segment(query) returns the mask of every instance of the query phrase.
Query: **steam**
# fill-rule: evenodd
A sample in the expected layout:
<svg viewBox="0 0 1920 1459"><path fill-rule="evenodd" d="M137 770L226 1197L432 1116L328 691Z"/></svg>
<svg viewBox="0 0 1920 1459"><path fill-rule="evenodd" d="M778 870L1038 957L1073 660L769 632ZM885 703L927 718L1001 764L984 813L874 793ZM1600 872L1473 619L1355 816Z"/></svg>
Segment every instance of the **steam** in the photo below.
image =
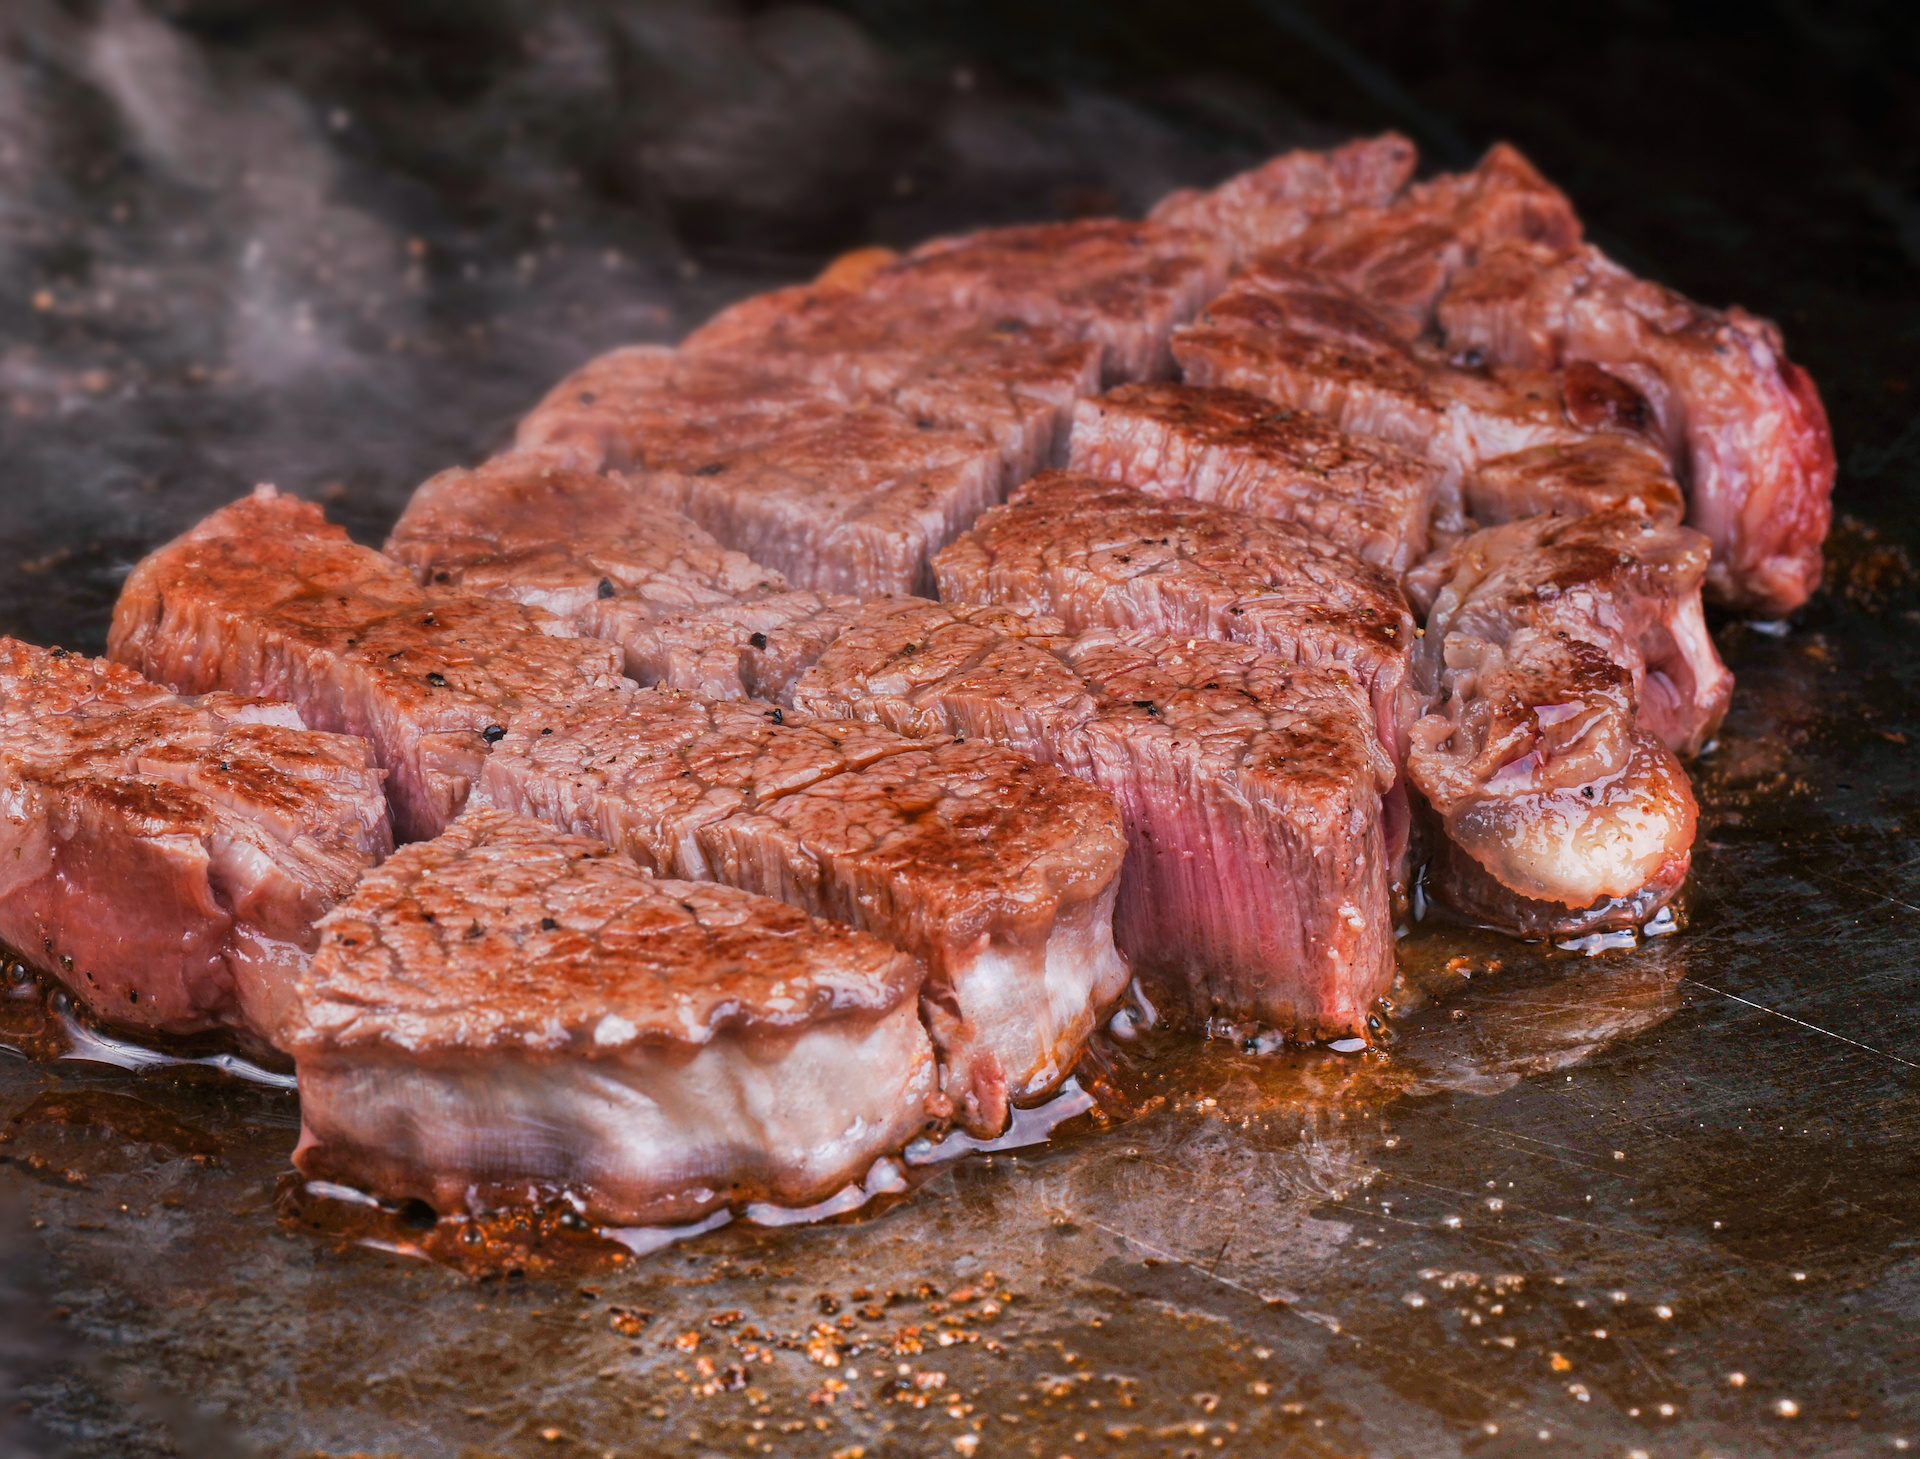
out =
<svg viewBox="0 0 1920 1459"><path fill-rule="evenodd" d="M1047 99L999 88L957 56L896 57L845 15L804 6L752 10L720 0L499 0L487 7L238 7L201 0L108 0L91 11L43 0L13 0L0 10L0 582L0 632L97 649L122 576L140 554L262 479L318 500L362 540L378 540L418 480L494 449L551 382L592 354L621 343L671 340L735 297L809 274L837 250L1022 219L1143 209L1170 187L1212 179L1311 133L1277 99L1193 79L1148 101L1079 90ZM422 40L426 23L456 28Z"/></svg>

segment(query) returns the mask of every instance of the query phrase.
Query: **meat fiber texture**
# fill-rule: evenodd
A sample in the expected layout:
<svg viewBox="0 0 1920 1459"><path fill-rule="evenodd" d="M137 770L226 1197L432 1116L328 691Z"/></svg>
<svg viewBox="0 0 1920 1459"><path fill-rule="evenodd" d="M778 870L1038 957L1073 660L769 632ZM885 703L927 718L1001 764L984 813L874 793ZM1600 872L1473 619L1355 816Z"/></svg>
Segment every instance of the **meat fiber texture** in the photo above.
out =
<svg viewBox="0 0 1920 1459"><path fill-rule="evenodd" d="M486 765L483 794L490 803L604 839L659 876L725 882L864 929L923 960L929 972L921 1004L941 1056L943 1094L959 1124L986 1138L1002 1132L1012 1103L1029 1103L1049 1093L1069 1074L1101 1016L1125 993L1129 974L1112 941L1113 908L1126 844L1118 809L1099 791L1015 751L984 742L930 744L863 723L820 722L764 701L712 702L668 689L545 705L516 717Z"/></svg>
<svg viewBox="0 0 1920 1459"><path fill-rule="evenodd" d="M296 975L316 945L313 924L393 845L381 780L365 740L307 730L289 706L227 694L180 698L111 662L0 640L0 939L65 984L95 1015L117 1026L172 1037L222 1031L256 1054L270 1049Z"/></svg>
<svg viewBox="0 0 1920 1459"><path fill-rule="evenodd" d="M1406 343L1372 304L1329 278L1268 257L1252 263L1194 324L1177 332L1172 346L1189 384L1243 390L1287 407L1312 413L1353 434L1379 438L1440 465L1433 526L1451 535L1471 520L1483 526L1546 511L1577 512L1625 503L1662 521L1677 521L1687 509L1666 454L1646 432L1650 417L1638 392L1619 378L1586 368L1562 372L1463 363L1424 342Z"/></svg>
<svg viewBox="0 0 1920 1459"><path fill-rule="evenodd" d="M1787 358L1778 327L1741 309L1713 310L1630 274L1589 245L1558 247L1514 243L1487 252L1457 277L1439 303L1438 318L1449 348L1524 367L1583 365L1625 381L1648 402L1656 434L1674 460L1687 491L1687 523L1708 535L1715 550L1707 581L1709 593L1722 602L1757 613L1781 615L1803 603L1821 579L1821 544L1830 525L1835 456L1824 406L1808 374Z"/></svg>
<svg viewBox="0 0 1920 1459"><path fill-rule="evenodd" d="M1186 497L1266 518L1294 522L1379 567L1403 573L1426 553L1440 469L1422 457L1382 441L1348 434L1315 416L1243 391L1167 383L1127 385L1076 406L1068 461L1071 469L1170 497Z"/></svg>
<svg viewBox="0 0 1920 1459"><path fill-rule="evenodd" d="M1451 279L1492 247L1515 241L1567 248L1580 242L1583 229L1570 201L1510 145L1498 144L1471 170L1416 183L1387 203L1351 207L1322 218L1270 252L1269 257L1306 268L1343 284L1369 301L1397 336L1411 342L1428 330L1435 306Z"/></svg>
<svg viewBox="0 0 1920 1459"><path fill-rule="evenodd" d="M1171 329L1189 319L1223 285L1231 251L1221 239L1194 229L1110 219L997 228L931 241L875 271L865 282L866 292L882 300L963 311L983 321L1018 320L1099 344L1102 379L1107 384L1166 377L1173 366L1166 346Z"/></svg>
<svg viewBox="0 0 1920 1459"><path fill-rule="evenodd" d="M730 356L697 356L637 346L603 355L557 387L520 426L518 448L567 469L624 471L647 499L692 519L716 541L782 573L794 587L862 596L917 591L928 583L928 558L1004 492L1005 469L995 441L971 429L948 428L883 403L848 404L828 397L815 385Z"/></svg>
<svg viewBox="0 0 1920 1459"><path fill-rule="evenodd" d="M418 487L385 545L386 554L408 567L420 584L436 592L507 598L575 619L590 604L616 598L650 614L667 615L786 588L780 574L720 545L696 523L663 507L619 476L570 471L539 458L509 453L472 470L452 469Z"/></svg>
<svg viewBox="0 0 1920 1459"><path fill-rule="evenodd" d="M299 985L286 1041L298 1064L303 1129L294 1162L306 1176L351 1184L391 1200L420 1199L445 1215L563 1199L603 1226L674 1222L757 1200L804 1207L839 1192L929 1124L936 1064L914 1007L922 970L910 957L868 935L733 887L654 878L603 844L523 818L475 807L435 839L403 848L322 923L323 944Z"/></svg>
<svg viewBox="0 0 1920 1459"><path fill-rule="evenodd" d="M1389 203L1407 184L1416 163L1416 149L1406 138L1390 133L1326 151L1295 150L1236 176L1210 190L1181 189L1167 196L1149 213L1149 222L1201 232L1219 240L1236 263L1295 240L1319 219L1360 207L1378 207Z"/></svg>
<svg viewBox="0 0 1920 1459"><path fill-rule="evenodd" d="M1443 824L1446 843L1436 864L1435 891L1472 921L1536 935L1638 924L1670 899L1685 877L1698 812L1676 753L1697 753L1725 712L1733 684L1707 633L1699 598L1710 549L1702 534L1618 509L1578 518L1539 517L1476 533L1434 569L1440 581L1415 671L1439 707L1413 726L1407 774Z"/></svg>
<svg viewBox="0 0 1920 1459"><path fill-rule="evenodd" d="M399 839L427 839L445 828L464 803L492 742L522 705L547 703L594 688L627 689L616 646L578 637L568 622L541 609L489 598L429 595L399 563L353 543L314 506L262 486L148 556L130 574L117 604L108 643L111 658L183 693L231 690L286 701L316 728L365 737L382 769Z"/></svg>
<svg viewBox="0 0 1920 1459"><path fill-rule="evenodd" d="M1047 761L1111 793L1124 815L1129 844L1115 916L1115 937L1151 1000L1180 1022L1201 1027L1217 1019L1265 1024L1305 1039L1365 1036L1370 1007L1394 975L1380 800L1394 783L1393 765L1380 745L1365 694L1349 671L1294 665L1247 645L1104 630L1069 637L1059 622L1006 610L930 605L845 632L798 684L794 702L817 716L871 720L916 737L988 739Z"/></svg>

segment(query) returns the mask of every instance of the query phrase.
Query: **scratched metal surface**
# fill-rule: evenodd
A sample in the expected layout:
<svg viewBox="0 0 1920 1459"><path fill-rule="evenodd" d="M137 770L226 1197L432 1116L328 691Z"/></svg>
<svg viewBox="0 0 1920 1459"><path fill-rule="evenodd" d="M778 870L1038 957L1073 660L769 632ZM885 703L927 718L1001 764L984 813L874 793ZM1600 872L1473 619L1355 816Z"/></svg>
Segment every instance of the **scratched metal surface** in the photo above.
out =
<svg viewBox="0 0 1920 1459"><path fill-rule="evenodd" d="M0 150L15 208L0 218L7 492L0 502L0 627L94 647L125 561L256 475L280 475L375 537L422 471L491 445L515 409L573 357L624 337L669 337L730 294L803 271L812 251L1017 210L1043 215L1208 173L1325 124L1413 126L1430 145L1510 134L1536 152L1630 261L1714 300L1736 296L1782 317L1833 407L1845 468L1834 583L1781 637L1729 622L1717 631L1740 685L1721 744L1697 769L1704 818L1686 931L1591 959L1419 928L1391 1044L1364 1059L1159 1043L1086 1072L1104 1103L1044 1146L955 1161L888 1211L787 1231L735 1226L617 1265L603 1245L559 1239L514 1274L482 1278L370 1247L286 1200L294 1099L202 1068L126 1069L54 1058L35 989L1 1001L0 1072L0 1455L524 1455L1685 1454L1891 1454L1920 1443L1920 936L1920 596L1900 554L1920 492L1920 437L1905 376L1920 327L1920 258L1895 45L1878 45L1871 8L1816 26L1788 7L1732 37L1642 6L1577 12L1614 38L1601 61L1520 5L1364 5L1328 50L1304 6L1217 7L1281 17L1245 46L1245 72L1196 131L1159 71L1129 91L1128 57L1152 6L1061 7L1057 29L986 6L1002 36L913 28L884 3L844 7L943 86L945 120L842 163L829 182L872 206L825 220L778 200L726 216L646 213L664 180L568 192L569 126L606 123L579 38L529 55L564 75L567 115L531 68L358 66L372 9L316 7L290 41L239 0L163 8L18 6L6 16ZM700 75L726 96L703 145L763 136L741 121L792 104L708 35ZM903 126L884 85L843 113L799 117L829 139ZM783 25L748 38L866 60L844 31ZM1153 32L1155 67L1232 67L1237 58ZM145 147L102 120L170 107L187 122ZM462 54L492 44L399 25L375 41ZM249 177L264 136L290 175L263 202ZM387 1219L356 1234L415 1246L430 1236ZM771 218L787 241L766 257L738 245ZM1047 67L1072 78L1063 100L1030 94ZM605 6L552 6L582 35ZM462 155L506 158L480 190ZM1606 88L1637 85L1638 107L1606 109Z"/></svg>

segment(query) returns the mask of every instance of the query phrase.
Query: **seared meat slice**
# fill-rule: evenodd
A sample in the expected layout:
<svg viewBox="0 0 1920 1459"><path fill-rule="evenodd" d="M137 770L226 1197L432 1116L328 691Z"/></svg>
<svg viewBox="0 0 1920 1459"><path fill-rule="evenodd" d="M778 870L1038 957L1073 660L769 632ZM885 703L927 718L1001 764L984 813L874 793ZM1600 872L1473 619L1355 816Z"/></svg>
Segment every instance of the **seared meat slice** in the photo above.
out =
<svg viewBox="0 0 1920 1459"><path fill-rule="evenodd" d="M1245 645L1106 631L1066 637L1058 620L932 604L844 633L797 686L795 704L822 716L873 720L915 736L989 738L1051 763L1110 792L1122 808L1129 843L1115 920L1115 937L1152 997L1181 1021L1255 1020L1309 1039L1364 1035L1371 1006L1394 974L1380 800L1394 782L1393 764L1380 746L1364 693L1345 669L1304 668Z"/></svg>
<svg viewBox="0 0 1920 1459"><path fill-rule="evenodd" d="M934 564L943 600L965 604L1009 604L1061 619L1070 634L1100 628L1139 630L1175 638L1199 636L1252 645L1291 662L1349 669L1371 698L1386 751L1398 759L1405 743L1398 702L1416 627L1396 581L1299 526L1195 501L1162 499L1097 477L1050 471L1034 479L939 554Z"/></svg>
<svg viewBox="0 0 1920 1459"><path fill-rule="evenodd" d="M1389 203L1409 181L1417 158L1413 144L1397 134L1389 133L1322 152L1295 149L1208 190L1182 189L1163 199L1149 214L1150 223L1195 230L1221 240L1235 263L1293 240L1317 219L1359 207L1377 207Z"/></svg>
<svg viewBox="0 0 1920 1459"><path fill-rule="evenodd" d="M846 404L825 397L818 386L766 370L759 362L724 355L679 357L629 349L595 361L555 390L520 428L519 447L531 455L578 470L623 470L645 498L689 517L721 543L777 570L796 587L861 595L915 591L929 582L928 558L1004 492L1005 469L995 441L974 431L942 427L885 404Z"/></svg>
<svg viewBox="0 0 1920 1459"><path fill-rule="evenodd" d="M488 761L484 783L490 803L604 839L660 875L725 882L867 930L923 960L929 971L922 1003L944 1066L943 1089L957 1119L977 1135L996 1136L1006 1124L1009 1101L1028 1102L1049 1093L1070 1072L1100 1015L1123 995L1129 975L1112 942L1113 905L1125 844L1118 811L1100 792L1012 751L985 743L926 743L863 724L820 723L760 700L718 703L661 690L591 697L523 712Z"/></svg>
<svg viewBox="0 0 1920 1459"><path fill-rule="evenodd" d="M1243 391L1164 383L1126 385L1076 407L1069 463L1073 470L1122 482L1163 496L1188 497L1264 517L1296 522L1374 564L1399 574L1425 555L1439 471L1431 462L1380 440L1350 435L1313 415Z"/></svg>
<svg viewBox="0 0 1920 1459"><path fill-rule="evenodd" d="M1439 582L1415 671L1439 707L1414 725L1407 774L1443 822L1447 843L1436 890L1479 921L1523 932L1562 932L1643 922L1684 880L1696 818L1692 792L1673 752L1696 753L1725 713L1732 683L1707 634L1698 598L1710 548L1701 534L1617 509L1578 518L1539 517L1475 533L1434 570Z"/></svg>
<svg viewBox="0 0 1920 1459"><path fill-rule="evenodd" d="M289 706L222 693L183 699L114 664L0 638L0 939L64 983L96 1015L117 1025L171 1036L226 1030L255 1053L269 1049L296 971L315 947L313 925L392 845L386 806L365 740L307 730Z"/></svg>
<svg viewBox="0 0 1920 1459"><path fill-rule="evenodd" d="M1760 613L1784 613L1804 602L1820 579L1822 542L1830 523L1835 457L1824 407L1807 373L1786 358L1778 327L1741 309L1712 310L1629 273L1591 247L1559 248L1516 245L1490 251L1455 279L1438 310L1449 348L1504 362L1583 369L1645 399L1653 426L1687 485L1688 521L1714 543L1707 590L1721 601Z"/></svg>
<svg viewBox="0 0 1920 1459"><path fill-rule="evenodd" d="M626 674L641 684L681 689L713 700L752 697L785 701L798 678L850 624L866 620L888 602L910 607L926 601L914 597L864 598L792 590L661 618L648 604L620 597L595 602L576 617L584 633L620 644L624 652Z"/></svg>
<svg viewBox="0 0 1920 1459"><path fill-rule="evenodd" d="M595 687L625 688L617 646L575 637L571 625L544 610L492 599L428 595L396 561L353 543L314 506L262 486L143 559L128 578L117 605L108 644L110 657L184 693L232 690L291 702L310 726L366 737L385 771L396 832L403 841L433 836L459 813L495 734L523 704L542 704Z"/></svg>
<svg viewBox="0 0 1920 1459"><path fill-rule="evenodd" d="M1685 507L1664 452L1643 433L1645 403L1625 383L1592 370L1553 372L1484 365L1465 367L1425 345L1405 345L1371 304L1323 276L1264 258L1248 268L1193 326L1177 331L1173 347L1190 384L1237 388L1322 417L1349 432L1379 437L1436 463L1444 469L1436 493L1435 526L1457 529L1461 513L1496 521L1562 507L1633 503L1662 521L1678 520Z"/></svg>
<svg viewBox="0 0 1920 1459"><path fill-rule="evenodd" d="M986 323L1017 319L1101 344L1103 380L1108 383L1166 376L1172 367L1166 343L1172 327L1190 318L1223 284L1228 252L1221 241L1190 229L1108 219L998 228L929 242L871 274L865 288L878 298L966 311Z"/></svg>
<svg viewBox="0 0 1920 1459"><path fill-rule="evenodd" d="M877 298L829 280L758 295L726 310L682 342L687 356L732 358L797 379L840 401L890 405L915 421L972 432L995 442L1010 486L1062 456L1073 401L1100 388L1101 347L1060 330L1011 318L983 320L973 311Z"/></svg>
<svg viewBox="0 0 1920 1459"><path fill-rule="evenodd" d="M1413 340L1424 332L1450 279L1490 248L1515 239L1563 248L1579 243L1583 229L1567 197L1545 180L1515 148L1498 143L1472 171L1442 175L1414 185L1387 205L1354 207L1325 217L1275 251L1273 257L1314 270L1346 285L1370 302L1400 339Z"/></svg>
<svg viewBox="0 0 1920 1459"><path fill-rule="evenodd" d="M309 1177L348 1183L390 1199L421 1199L445 1215L566 1198L599 1225L673 1222L757 1199L804 1207L839 1191L927 1126L936 1066L914 1008L922 971L909 957L869 936L731 887L655 879L601 844L525 819L475 807L434 840L402 849L323 922L323 944L300 985L286 1043L298 1063L303 1128L294 1163Z"/></svg>
<svg viewBox="0 0 1920 1459"><path fill-rule="evenodd" d="M591 604L616 597L652 613L670 614L786 588L784 578L741 554L723 548L696 523L662 507L619 477L565 470L539 457L510 453L472 470L450 469L418 487L385 545L386 554L407 566L421 584L437 592L506 598L572 617Z"/></svg>

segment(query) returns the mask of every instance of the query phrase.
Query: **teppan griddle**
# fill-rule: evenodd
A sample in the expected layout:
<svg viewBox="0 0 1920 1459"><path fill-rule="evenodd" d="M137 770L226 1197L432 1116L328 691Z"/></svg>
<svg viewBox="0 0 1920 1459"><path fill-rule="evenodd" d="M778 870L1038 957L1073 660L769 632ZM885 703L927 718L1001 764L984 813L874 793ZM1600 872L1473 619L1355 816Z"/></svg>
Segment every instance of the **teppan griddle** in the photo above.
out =
<svg viewBox="0 0 1920 1459"><path fill-rule="evenodd" d="M1129 191L1207 179L1288 142L1400 124L1438 154L1509 135L1571 190L1604 246L1696 294L1777 315L1833 407L1844 468L1828 589L1789 625L1717 624L1739 687L1726 731L1695 771L1704 813L1684 931L1592 956L1417 926L1403 945L1408 985L1376 1054L1270 1053L1162 1038L1096 1052L1079 1077L1093 1104L1040 1144L932 1164L906 1197L814 1226L728 1226L638 1257L547 1217L476 1232L306 1194L288 1178L295 1096L200 1062L129 1069L80 1054L31 979L0 989L0 1121L0 1370L10 1385L5 1452L86 1455L474 1455L1889 1454L1920 1444L1920 647L1920 591L1903 553L1920 487L1920 213L1906 172L1920 151L1909 20L1863 7L1841 20L1620 7L1227 4L1172 29L1149 7L841 12L495 5L464 21L428 7L318 6L294 21L238 0L168 7L21 5L6 17L5 373L2 628L97 650L119 574L137 553L265 474L315 496L371 539L427 470L490 448L515 411L572 361L619 339L670 337L729 296L804 272L832 248L1015 215L1141 204ZM740 162L777 149L780 117L839 148L798 192ZM662 55L732 107L664 121L621 88L665 86Z"/></svg>

